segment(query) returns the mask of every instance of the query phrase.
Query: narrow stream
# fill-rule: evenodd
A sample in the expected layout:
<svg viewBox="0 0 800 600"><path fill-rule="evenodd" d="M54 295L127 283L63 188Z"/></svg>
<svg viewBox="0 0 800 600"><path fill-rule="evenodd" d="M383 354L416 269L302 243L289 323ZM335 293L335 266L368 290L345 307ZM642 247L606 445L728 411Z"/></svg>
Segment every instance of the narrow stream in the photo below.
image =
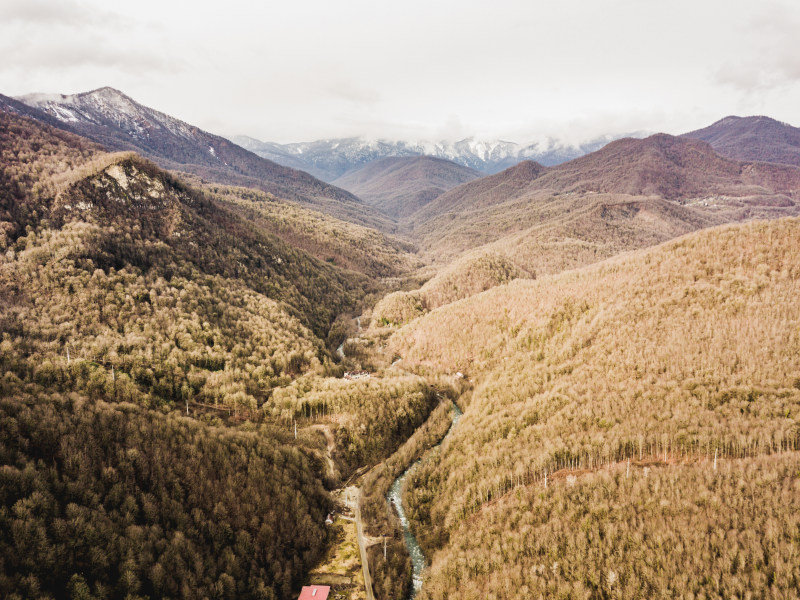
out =
<svg viewBox="0 0 800 600"><path fill-rule="evenodd" d="M412 590L410 596L410 600L416 597L422 585L422 574L426 564L426 560L422 550L416 538L410 530L409 523L402 502L402 493L407 475L419 464L425 459L424 455L396 479L389 491L388 500L397 512L402 528L406 547L411 558L412 564ZM453 402L452 423L446 434L438 444L429 450L426 456L432 451L440 446L443 442L452 432L460 419L462 412L457 405Z"/></svg>

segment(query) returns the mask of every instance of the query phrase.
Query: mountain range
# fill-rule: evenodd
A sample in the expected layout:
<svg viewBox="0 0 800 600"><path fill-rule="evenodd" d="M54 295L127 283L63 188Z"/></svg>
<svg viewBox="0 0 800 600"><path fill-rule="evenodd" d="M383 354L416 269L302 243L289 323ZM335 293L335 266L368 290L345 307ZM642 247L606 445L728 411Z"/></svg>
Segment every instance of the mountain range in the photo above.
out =
<svg viewBox="0 0 800 600"><path fill-rule="evenodd" d="M259 155L275 162L294 168L302 169L326 181L332 182L346 173L379 159L390 157L409 157L425 155L448 160L486 174L496 173L525 160L535 160L546 165L558 164L596 150L619 136L607 136L577 145L564 143L552 138L537 143L523 144L500 140L488 141L468 138L455 142L449 142L372 140L355 137L299 143L281 144L261 141L248 136L232 136L231 140Z"/></svg>
<svg viewBox="0 0 800 600"><path fill-rule="evenodd" d="M526 161L502 172L461 185L441 195L414 214L408 222L412 229L429 231L433 239L441 239L441 231L436 225L437 219L460 226L469 220L489 218L485 211L535 197L568 196L616 195L662 198L676 203L709 206L716 208L737 206L750 208L794 207L798 201L797 192L800 188L800 169L789 165L739 161L719 156L707 142L661 134L657 134L644 139L627 138L615 141L593 153L553 167L546 167L534 162ZM485 221L483 231L490 232L495 230L490 221ZM497 218L508 219L501 210Z"/></svg>
<svg viewBox="0 0 800 600"><path fill-rule="evenodd" d="M106 88L72 96L0 97L0 538L0 598L295 598L305 584L333 585L346 597L409 598L413 581L408 539L417 539L420 600L538 597L731 597L796 595L800 452L800 255L800 168L792 163L795 128L763 117L729 117L691 135L619 139L559 165L527 160L516 147L466 141L449 156L379 156L400 146L357 141L288 153L295 164L283 166ZM315 152L333 184L297 169ZM459 163L478 156L481 170Z"/></svg>
<svg viewBox="0 0 800 600"><path fill-rule="evenodd" d="M8 111L24 115L93 140L110 151L135 151L168 169L190 173L204 180L225 184L257 188L281 198L299 201L349 221L385 228L391 226L349 192L319 180L305 172L284 166L263 158L227 140L139 103L116 89L105 87L92 91L73 95L53 94L30 94L14 99L4 96L0 97L0 104Z"/></svg>

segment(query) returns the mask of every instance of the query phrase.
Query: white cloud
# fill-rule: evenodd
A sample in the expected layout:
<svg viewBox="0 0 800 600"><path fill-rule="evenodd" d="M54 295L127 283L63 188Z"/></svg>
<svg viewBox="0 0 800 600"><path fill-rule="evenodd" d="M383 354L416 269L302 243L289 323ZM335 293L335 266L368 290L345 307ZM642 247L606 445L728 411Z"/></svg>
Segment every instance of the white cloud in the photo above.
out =
<svg viewBox="0 0 800 600"><path fill-rule="evenodd" d="M114 4L97 0L5 0L0 8L0 93L20 94L33 91L74 92L111 84L147 104L211 130L285 141L352 135L417 138L455 137L473 135L525 141L553 135L577 141L612 131L662 130L676 133L708 124L723 115L754 110L800 125L800 64L794 39L800 27L800 5L789 0L764 4L733 0L655 2L651 0L568 0L560 3L524 0L409 0L399 3L352 0L342 4L318 0L283 2L152 0Z"/></svg>

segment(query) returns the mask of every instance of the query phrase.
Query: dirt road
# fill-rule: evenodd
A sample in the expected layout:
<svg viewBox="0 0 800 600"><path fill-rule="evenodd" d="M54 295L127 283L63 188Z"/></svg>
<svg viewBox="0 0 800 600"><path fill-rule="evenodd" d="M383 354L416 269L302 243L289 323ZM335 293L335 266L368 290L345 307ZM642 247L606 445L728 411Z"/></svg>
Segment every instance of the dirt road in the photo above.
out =
<svg viewBox="0 0 800 600"><path fill-rule="evenodd" d="M360 551L364 578L366 590L366 600L374 600L372 584L367 557L365 537L363 531L360 509L360 489L354 486L345 489L344 494L344 500L354 513L356 522L358 543Z"/></svg>

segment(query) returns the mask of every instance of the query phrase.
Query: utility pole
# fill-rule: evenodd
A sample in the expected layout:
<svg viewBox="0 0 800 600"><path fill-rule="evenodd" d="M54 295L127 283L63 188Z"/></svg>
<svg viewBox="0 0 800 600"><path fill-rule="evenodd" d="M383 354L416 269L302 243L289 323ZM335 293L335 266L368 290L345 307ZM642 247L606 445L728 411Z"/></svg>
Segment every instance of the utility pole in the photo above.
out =
<svg viewBox="0 0 800 600"><path fill-rule="evenodd" d="M715 449L714 463L713 470L716 471L717 469L717 449Z"/></svg>
<svg viewBox="0 0 800 600"><path fill-rule="evenodd" d="M297 439L297 428L296 419L294 422L294 438Z"/></svg>
<svg viewBox="0 0 800 600"><path fill-rule="evenodd" d="M387 556L387 547L385 534L384 533L383 540L384 559L386 562Z"/></svg>

